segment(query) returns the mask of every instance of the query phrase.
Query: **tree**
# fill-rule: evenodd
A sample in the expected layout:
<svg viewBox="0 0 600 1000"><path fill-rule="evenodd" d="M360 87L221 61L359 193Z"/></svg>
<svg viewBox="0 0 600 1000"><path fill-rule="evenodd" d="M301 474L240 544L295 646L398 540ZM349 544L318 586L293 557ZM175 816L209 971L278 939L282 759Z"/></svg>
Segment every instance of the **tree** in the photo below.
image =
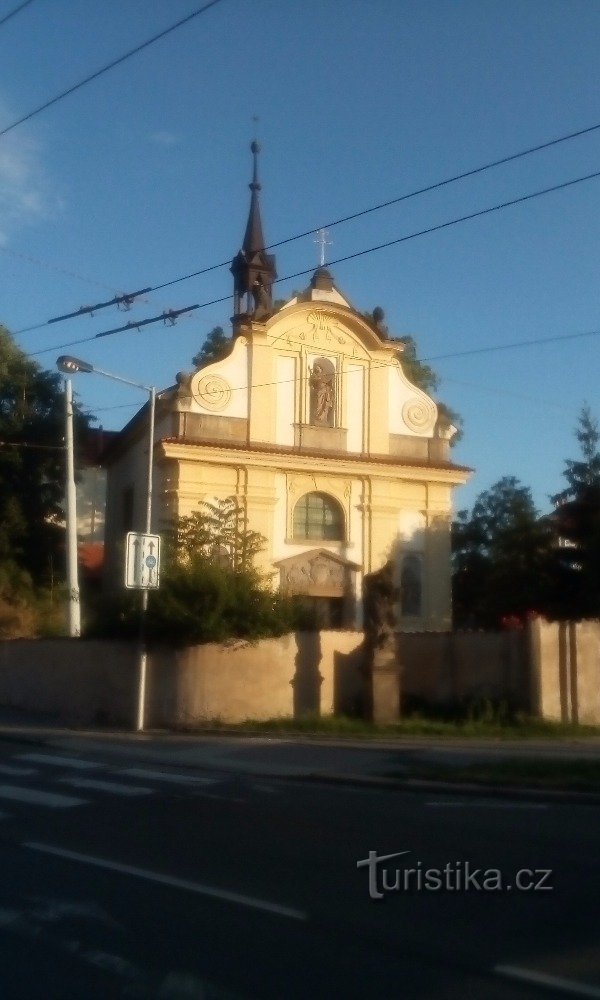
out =
<svg viewBox="0 0 600 1000"><path fill-rule="evenodd" d="M27 580L37 585L46 583L56 574L61 576L64 562L64 529L59 525L63 518L62 501L64 490L64 404L60 376L43 370L17 347L6 329L0 327L0 580L4 580L4 588L22 589ZM77 412L77 438L88 425L89 419Z"/></svg>
<svg viewBox="0 0 600 1000"><path fill-rule="evenodd" d="M149 640L181 646L212 642L221 642L234 637L253 639L284 634L295 626L294 610L290 601L274 591L255 569L254 561L267 539L247 526L243 506L238 498L233 496L214 502L202 501L199 510L177 522L167 541L160 588L150 593L147 632ZM87 634L132 637L137 634L139 611L130 594L100 599L95 621L88 623Z"/></svg>
<svg viewBox="0 0 600 1000"><path fill-rule="evenodd" d="M254 560L266 543L266 537L247 527L245 510L240 500L235 495L215 502L199 501L200 510L179 519L173 535L175 558L184 565L194 553L200 554L210 562L231 568L235 572L252 572L254 565Z"/></svg>
<svg viewBox="0 0 600 1000"><path fill-rule="evenodd" d="M232 340L225 333L221 326L215 326L208 334L204 343L199 351L192 359L192 364L198 369L223 359L228 355L231 349Z"/></svg>
<svg viewBox="0 0 600 1000"><path fill-rule="evenodd" d="M509 621L524 622L532 613L545 611L552 583L552 531L546 520L540 518L533 502L530 490L513 477L504 477L478 496L471 512L460 511L453 526L453 600L455 625L463 627L498 628Z"/></svg>
<svg viewBox="0 0 600 1000"><path fill-rule="evenodd" d="M555 602L555 614L562 618L588 618L600 616L600 434L597 420L593 418L590 408L586 405L582 409L575 434L581 449L581 457L577 460L566 460L564 474L568 487L551 498L556 507L551 519L557 535L557 594Z"/></svg>

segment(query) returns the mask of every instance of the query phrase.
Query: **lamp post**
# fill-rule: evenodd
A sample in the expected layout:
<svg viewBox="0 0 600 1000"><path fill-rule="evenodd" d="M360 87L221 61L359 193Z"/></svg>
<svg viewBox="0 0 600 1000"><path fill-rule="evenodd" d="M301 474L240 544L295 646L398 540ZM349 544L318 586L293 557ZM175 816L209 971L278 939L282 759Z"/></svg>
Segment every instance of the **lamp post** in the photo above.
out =
<svg viewBox="0 0 600 1000"><path fill-rule="evenodd" d="M56 363L59 370L65 374L82 373L93 373L146 391L149 395L149 420L146 507L145 530L146 534L151 533L152 517L153 479L153 457L156 391L154 386L149 386L105 370L80 359L65 354L58 358ZM140 627L138 694L136 720L136 731L144 731L144 721L147 656L146 641L146 622L148 602L148 589L142 589ZM72 435L70 441L71 462L72 460ZM74 517L74 509L70 517ZM69 506L67 513L69 518Z"/></svg>
<svg viewBox="0 0 600 1000"><path fill-rule="evenodd" d="M73 425L73 408L72 385L71 380L66 378L64 382L65 396L65 426L66 472L65 492L66 508L66 539L67 561L68 613L68 629L70 637L79 637L81 628L80 597L78 573L77 523L76 492L74 469Z"/></svg>

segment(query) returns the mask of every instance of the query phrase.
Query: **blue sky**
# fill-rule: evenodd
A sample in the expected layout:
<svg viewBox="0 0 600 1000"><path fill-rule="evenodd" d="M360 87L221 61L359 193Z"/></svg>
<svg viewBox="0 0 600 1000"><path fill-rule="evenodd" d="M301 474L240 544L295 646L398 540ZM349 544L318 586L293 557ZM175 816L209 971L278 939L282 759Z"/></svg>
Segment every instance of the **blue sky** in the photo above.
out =
<svg viewBox="0 0 600 1000"><path fill-rule="evenodd" d="M0 139L0 320L13 332L120 293L154 285L232 258L240 246L248 208L253 116L259 116L263 221L268 242L274 242L561 135L600 124L598 53L600 6L595 0L421 0L223 0L218 5ZM455 460L476 469L470 484L457 492L456 507L465 507L503 475L514 475L531 488L539 510L549 509L548 495L563 487L564 460L579 453L573 430L584 401L599 416L600 336L568 337L598 330L600 178L335 266L335 282L359 310L382 306L392 335L411 333L442 379L438 395L464 416L464 439L454 450ZM36 0L0 26L0 129L202 5L191 0ZM329 260L340 257L600 169L600 130L330 230ZM230 302L198 310L171 328L157 325L71 347L67 350L109 370L160 387L172 384L216 323L228 327ZM231 294L231 277L227 267L153 293L126 315L114 309L15 336L23 349L53 369L59 345L89 337L121 323ZM107 429L123 426L144 396L95 376L79 376L74 384L81 400ZM276 251L280 276L316 266L319 253L309 236ZM563 342L451 357L478 348L564 335ZM281 281L277 295L287 296L307 280ZM0 0L0 20L18 5L17 0Z"/></svg>

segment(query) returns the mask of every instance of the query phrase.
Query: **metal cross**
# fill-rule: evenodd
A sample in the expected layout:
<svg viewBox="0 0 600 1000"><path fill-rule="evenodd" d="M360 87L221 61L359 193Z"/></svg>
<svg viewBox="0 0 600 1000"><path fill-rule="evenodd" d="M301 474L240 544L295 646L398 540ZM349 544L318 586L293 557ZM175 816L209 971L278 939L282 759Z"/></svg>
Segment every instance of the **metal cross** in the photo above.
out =
<svg viewBox="0 0 600 1000"><path fill-rule="evenodd" d="M325 247L328 245L332 245L332 241L328 240L327 237L329 234L327 230L322 228L317 231L314 243L320 246L320 266L325 266Z"/></svg>

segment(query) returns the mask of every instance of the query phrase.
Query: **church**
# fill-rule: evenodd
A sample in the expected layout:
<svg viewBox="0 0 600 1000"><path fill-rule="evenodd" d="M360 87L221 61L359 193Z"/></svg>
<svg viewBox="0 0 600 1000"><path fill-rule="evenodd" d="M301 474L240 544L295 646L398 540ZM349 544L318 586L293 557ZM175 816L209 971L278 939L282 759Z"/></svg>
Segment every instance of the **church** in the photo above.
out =
<svg viewBox="0 0 600 1000"><path fill-rule="evenodd" d="M236 497L249 527L267 539L256 565L277 587L311 606L321 627L362 627L362 580L391 560L399 595L397 618L402 631L446 630L451 627L450 534L453 488L466 482L471 470L451 462L450 441L456 429L439 414L434 400L407 379L402 365L401 342L390 340L378 309L370 317L357 310L339 289L326 265L318 266L307 288L282 305L274 305L275 257L265 249L259 199L258 144L254 143L249 215L241 248L232 261L233 311L230 348L227 356L190 373L178 373L175 386L159 392L156 402L152 531L160 533L178 518L195 512L200 502ZM144 406L118 435L107 452L106 571L110 580L122 580L125 532L144 529L149 406Z"/></svg>

